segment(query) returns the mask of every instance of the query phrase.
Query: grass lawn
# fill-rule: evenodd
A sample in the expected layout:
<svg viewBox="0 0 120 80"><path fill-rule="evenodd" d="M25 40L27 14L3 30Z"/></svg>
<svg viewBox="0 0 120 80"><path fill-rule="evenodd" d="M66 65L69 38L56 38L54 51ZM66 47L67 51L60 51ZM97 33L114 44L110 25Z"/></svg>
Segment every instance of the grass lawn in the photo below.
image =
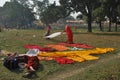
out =
<svg viewBox="0 0 120 80"><path fill-rule="evenodd" d="M37 78L29 79L32 80L72 80L120 80L120 76L119 78L120 72L120 64L119 66L120 60L120 44L120 32L115 33L113 32L107 32L101 33L103 32L89 33L82 32L78 30L76 31L74 31L74 42L77 43L85 43L89 45L91 45L95 47L111 47L116 49L114 52L106 54L101 55L97 55L101 57L100 58L99 60L90 61L86 61L81 63L75 62L74 64L60 65L58 64L54 61L40 61L41 67L40 65L40 69L37 72L38 77ZM53 44L61 42L65 42L67 40L66 35L62 35L50 40L47 40L43 38L43 36L45 32L44 30L10 30L8 31L4 31L0 33L0 49L2 49L11 52L16 52L20 54L25 53L28 51L28 50L23 47L24 45L31 44L36 45L43 46L47 44ZM10 71L3 66L3 62L1 59L0 64L0 72L1 70L0 76L0 80L29 80L22 77L22 75L27 71L25 70L21 71L17 70L13 72ZM55 30L51 32L62 31L60 30ZM0 58L3 58L2 54Z"/></svg>

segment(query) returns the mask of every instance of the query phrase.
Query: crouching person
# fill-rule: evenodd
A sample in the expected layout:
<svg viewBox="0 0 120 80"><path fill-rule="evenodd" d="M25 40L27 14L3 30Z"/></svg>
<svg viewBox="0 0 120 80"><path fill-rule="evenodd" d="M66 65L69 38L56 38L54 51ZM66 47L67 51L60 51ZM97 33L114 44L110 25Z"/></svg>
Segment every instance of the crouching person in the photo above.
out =
<svg viewBox="0 0 120 80"><path fill-rule="evenodd" d="M28 60L26 64L25 65L27 69L27 73L24 75L23 76L24 78L28 78L33 76L37 76L36 73L36 71L39 67L39 60L37 56L26 56L26 57Z"/></svg>

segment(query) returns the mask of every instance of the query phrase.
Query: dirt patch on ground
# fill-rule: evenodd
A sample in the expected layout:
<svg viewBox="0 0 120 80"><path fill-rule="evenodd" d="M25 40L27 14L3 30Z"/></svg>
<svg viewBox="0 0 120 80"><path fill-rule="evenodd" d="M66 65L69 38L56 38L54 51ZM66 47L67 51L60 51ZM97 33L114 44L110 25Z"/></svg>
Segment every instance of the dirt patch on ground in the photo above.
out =
<svg viewBox="0 0 120 80"><path fill-rule="evenodd" d="M95 65L96 64L91 64L91 65L81 68L76 69L71 71L72 70L66 71L61 72L63 73L58 73L51 75L48 76L44 79L42 80L63 80L68 77L70 77L77 74L82 72L86 69L91 68L89 67L94 67ZM96 65L98 64L105 63L111 60L118 58L120 58L120 53L118 53L112 56L110 56L107 58L102 59L97 62Z"/></svg>

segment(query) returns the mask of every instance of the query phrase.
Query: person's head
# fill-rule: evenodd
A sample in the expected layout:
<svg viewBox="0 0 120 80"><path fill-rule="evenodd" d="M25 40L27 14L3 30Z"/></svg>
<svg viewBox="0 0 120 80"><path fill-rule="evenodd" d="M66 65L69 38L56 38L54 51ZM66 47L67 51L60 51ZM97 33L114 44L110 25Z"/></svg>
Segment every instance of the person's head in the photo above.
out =
<svg viewBox="0 0 120 80"><path fill-rule="evenodd" d="M68 26L68 24L65 25Z"/></svg>
<svg viewBox="0 0 120 80"><path fill-rule="evenodd" d="M46 26L51 29L51 26L50 25Z"/></svg>
<svg viewBox="0 0 120 80"><path fill-rule="evenodd" d="M69 26L70 25L66 24L65 28L68 28Z"/></svg>

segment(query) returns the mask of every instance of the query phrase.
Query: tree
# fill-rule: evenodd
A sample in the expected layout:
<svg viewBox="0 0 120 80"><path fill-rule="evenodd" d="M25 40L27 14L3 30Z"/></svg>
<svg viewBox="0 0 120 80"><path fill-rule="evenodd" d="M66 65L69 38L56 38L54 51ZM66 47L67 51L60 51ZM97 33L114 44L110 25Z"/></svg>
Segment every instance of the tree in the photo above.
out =
<svg viewBox="0 0 120 80"><path fill-rule="evenodd" d="M94 8L96 8L97 3L98 5L98 1L96 0L60 0L60 4L64 6L64 8L70 12L75 12L73 11L79 12L83 13L82 14L87 16L88 20L88 32L92 32L92 26L91 28L92 18L92 12Z"/></svg>
<svg viewBox="0 0 120 80"><path fill-rule="evenodd" d="M73 16L70 15L70 16L65 17L66 20L75 20Z"/></svg>
<svg viewBox="0 0 120 80"><path fill-rule="evenodd" d="M120 1L118 0L100 0L101 2L104 6L105 11L106 15L109 19L109 27L108 31L110 32L111 30L111 25L112 21L113 21L117 22L118 10L119 9L117 9L120 4Z"/></svg>
<svg viewBox="0 0 120 80"><path fill-rule="evenodd" d="M3 24L8 26L12 28L15 27L17 28L19 26L30 27L30 26L35 19L34 15L35 14L30 11L32 10L28 8L23 6L24 5L19 4L19 3L15 1L13 2L6 2L3 7L3 9L0 13L1 15L2 13L2 16ZM3 14L4 12L4 16Z"/></svg>
<svg viewBox="0 0 120 80"><path fill-rule="evenodd" d="M113 19L112 19L115 23L116 24L115 26L115 30L117 33L117 25L119 20L120 14L119 16L120 6L120 1L119 0L115 0L114 10L113 15Z"/></svg>
<svg viewBox="0 0 120 80"><path fill-rule="evenodd" d="M60 18L64 18L64 17L68 16L69 12L68 14L66 10L65 12L65 10L62 6L58 6L54 3L49 6L47 8L44 12L41 13L41 21L45 23L46 24L53 23L60 19Z"/></svg>
<svg viewBox="0 0 120 80"><path fill-rule="evenodd" d="M103 31L102 22L103 21L105 20L105 14L103 6L101 5L100 7L96 8L93 12L93 18L95 18L96 22L99 23L100 31Z"/></svg>
<svg viewBox="0 0 120 80"><path fill-rule="evenodd" d="M37 11L36 10L38 17L39 15L39 19L41 19L41 15L43 11L44 12L46 10L49 5L49 0L45 0L40 2L39 0L36 4L38 5L36 5L36 9Z"/></svg>
<svg viewBox="0 0 120 80"><path fill-rule="evenodd" d="M78 21L79 20L83 19L83 15L81 14L80 13L77 17Z"/></svg>
<svg viewBox="0 0 120 80"><path fill-rule="evenodd" d="M46 9L49 4L49 0L11 0L12 2L16 2L15 1L27 8L31 9L34 13L35 12L36 19L39 19L39 21L41 17L40 16L42 12Z"/></svg>
<svg viewBox="0 0 120 80"><path fill-rule="evenodd" d="M3 7L0 7L0 26L4 26L3 23L4 23L3 20L4 15L4 11Z"/></svg>
<svg viewBox="0 0 120 80"><path fill-rule="evenodd" d="M10 0L10 2L17 2L25 7L29 7L30 5L30 0Z"/></svg>

